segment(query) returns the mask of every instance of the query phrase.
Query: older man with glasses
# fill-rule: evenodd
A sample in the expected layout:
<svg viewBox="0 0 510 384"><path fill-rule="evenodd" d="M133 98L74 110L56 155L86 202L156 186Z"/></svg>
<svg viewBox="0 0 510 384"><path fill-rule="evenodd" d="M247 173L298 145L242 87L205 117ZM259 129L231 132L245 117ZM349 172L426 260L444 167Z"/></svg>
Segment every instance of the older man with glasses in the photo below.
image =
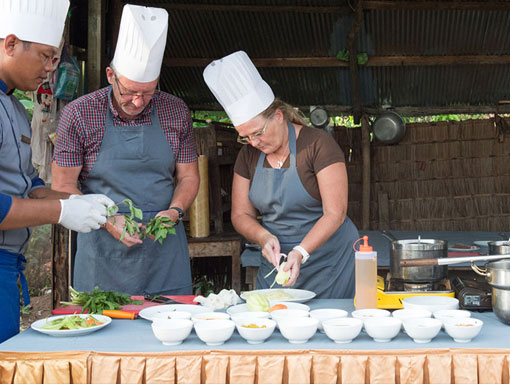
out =
<svg viewBox="0 0 510 384"><path fill-rule="evenodd" d="M156 216L165 217L175 224L176 234L170 235L160 244L148 238L143 240L136 234L123 233L125 222L121 214L130 212L125 204L120 205L118 214L107 222L106 228L91 236L78 235L74 268L73 285L78 291L89 291L96 287L132 294L163 294L184 295L192 293L191 274L186 236L181 221L184 212L191 204L197 194L199 182L196 147L189 110L181 99L157 89L168 29L168 14L164 9L127 5L123 9L118 41L113 61L106 71L109 86L77 99L64 108L59 123L53 165L53 188L71 193L105 192L118 203L130 198L135 206L143 211L142 223L146 224Z"/></svg>

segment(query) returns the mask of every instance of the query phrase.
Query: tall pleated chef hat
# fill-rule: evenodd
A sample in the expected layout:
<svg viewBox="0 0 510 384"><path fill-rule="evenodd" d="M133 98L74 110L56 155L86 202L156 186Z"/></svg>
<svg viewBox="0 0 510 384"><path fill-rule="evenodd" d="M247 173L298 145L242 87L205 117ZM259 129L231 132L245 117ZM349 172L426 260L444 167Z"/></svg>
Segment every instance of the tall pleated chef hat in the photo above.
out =
<svg viewBox="0 0 510 384"><path fill-rule="evenodd" d="M123 9L118 39L114 57L112 64L116 71L130 80L137 82L150 82L155 80L159 77L166 43L168 26L168 12L161 8L139 6L127 4Z"/></svg>
<svg viewBox="0 0 510 384"><path fill-rule="evenodd" d="M58 48L61 41L66 18L70 3L69 0L0 0L0 40L11 34L16 35L20 40L48 45Z"/></svg>
<svg viewBox="0 0 510 384"><path fill-rule="evenodd" d="M245 51L238 51L218 60L211 62L205 69L203 73L204 80L235 126L243 124L268 108L275 99L274 93L270 87L262 78L254 65L248 56Z"/></svg>

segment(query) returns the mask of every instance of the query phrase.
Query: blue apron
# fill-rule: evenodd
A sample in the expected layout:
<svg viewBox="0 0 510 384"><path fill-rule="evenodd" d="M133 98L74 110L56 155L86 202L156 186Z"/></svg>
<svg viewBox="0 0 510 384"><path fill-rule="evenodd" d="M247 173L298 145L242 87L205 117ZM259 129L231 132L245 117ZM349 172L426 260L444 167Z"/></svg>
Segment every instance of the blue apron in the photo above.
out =
<svg viewBox="0 0 510 384"><path fill-rule="evenodd" d="M4 91L0 89L0 192L18 198L28 198L28 194L33 190L32 179L36 177L37 173L31 162L31 150L30 145L26 138L31 138L31 129L27 114L21 103L12 95L6 95ZM24 305L30 305L27 282L23 273L24 268L23 263L27 262L22 254L26 249L30 235L30 227L11 230L0 230L0 343L20 332L19 331L20 309L20 297L17 283L19 279L22 288Z"/></svg>
<svg viewBox="0 0 510 384"><path fill-rule="evenodd" d="M312 197L306 190L302 184L296 166L296 136L294 126L288 121L290 156L290 167L281 169L263 168L265 153L260 153L249 194L250 200L262 215L262 225L270 232L278 238L281 246L281 252L289 253L293 247L299 244L323 214L322 202ZM301 266L301 271L294 288L314 291L318 298L352 298L354 294L354 265L354 257L353 244L359 236L356 228L347 216L344 222L330 238L320 247L312 253L308 261ZM257 277L257 289L269 288L274 279L275 275L270 275L266 280L264 276L274 267L263 256Z"/></svg>
<svg viewBox="0 0 510 384"><path fill-rule="evenodd" d="M104 229L85 234L79 233L77 239L77 249L74 268L74 288L80 291L91 291L97 285L101 289L136 295L147 293L154 294L180 294L184 295L192 293L191 272L186 236L182 222L176 226L176 235L169 235L162 244L146 238L143 243L128 247L116 240ZM138 126L114 126L111 110L107 108L105 132L100 151L92 169L87 178L81 185L83 193L104 193L117 203L127 198L131 199L135 207L142 209L145 224L160 211L168 209L174 192L174 183L175 161L173 151L162 130L154 103L151 118L152 125ZM120 206L120 213L128 213L127 206Z"/></svg>

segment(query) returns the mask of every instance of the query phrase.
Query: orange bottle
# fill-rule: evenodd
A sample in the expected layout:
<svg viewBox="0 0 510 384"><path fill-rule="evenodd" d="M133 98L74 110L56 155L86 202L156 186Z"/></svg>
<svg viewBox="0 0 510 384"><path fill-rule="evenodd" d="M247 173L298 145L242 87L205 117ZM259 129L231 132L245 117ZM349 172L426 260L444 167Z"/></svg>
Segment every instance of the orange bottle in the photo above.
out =
<svg viewBox="0 0 510 384"><path fill-rule="evenodd" d="M373 251L372 247L368 245L368 236L363 236L363 244L360 243L359 250L355 250L355 305L356 309L377 308L377 252Z"/></svg>

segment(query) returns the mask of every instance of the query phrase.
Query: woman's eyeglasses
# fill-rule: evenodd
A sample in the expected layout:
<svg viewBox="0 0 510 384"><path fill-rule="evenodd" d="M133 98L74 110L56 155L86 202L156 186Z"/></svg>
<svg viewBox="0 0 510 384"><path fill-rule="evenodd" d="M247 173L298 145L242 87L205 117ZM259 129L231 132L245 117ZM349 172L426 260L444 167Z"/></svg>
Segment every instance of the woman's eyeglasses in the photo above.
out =
<svg viewBox="0 0 510 384"><path fill-rule="evenodd" d="M116 74L114 74L114 78L121 98L126 99L124 100L133 99L139 97L146 99L152 98L156 90L156 89L153 90L149 92L142 93L138 92L128 91L125 86L120 83ZM125 90L123 92L121 88Z"/></svg>
<svg viewBox="0 0 510 384"><path fill-rule="evenodd" d="M245 136L238 136L236 141L242 144L248 144L255 138L257 138L265 134L270 118L268 118L265 123L262 129L259 131L251 135Z"/></svg>

